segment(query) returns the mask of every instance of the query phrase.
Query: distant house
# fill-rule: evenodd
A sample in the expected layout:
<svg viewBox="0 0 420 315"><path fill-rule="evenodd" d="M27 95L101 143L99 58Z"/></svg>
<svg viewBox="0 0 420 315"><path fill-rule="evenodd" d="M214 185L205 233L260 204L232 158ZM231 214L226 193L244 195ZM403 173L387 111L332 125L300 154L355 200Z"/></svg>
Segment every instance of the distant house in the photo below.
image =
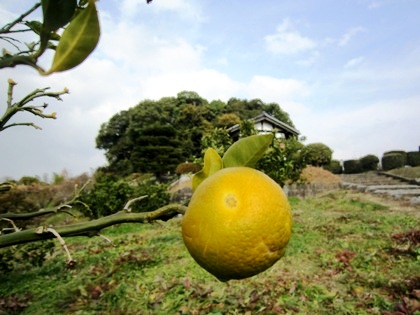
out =
<svg viewBox="0 0 420 315"><path fill-rule="evenodd" d="M263 112L250 120L254 122L254 127L259 134L271 133L274 129L276 132L276 138L288 138L293 136L297 136L301 133L297 129L281 121L265 112ZM233 140L239 139L240 126L241 125L237 124L227 129Z"/></svg>

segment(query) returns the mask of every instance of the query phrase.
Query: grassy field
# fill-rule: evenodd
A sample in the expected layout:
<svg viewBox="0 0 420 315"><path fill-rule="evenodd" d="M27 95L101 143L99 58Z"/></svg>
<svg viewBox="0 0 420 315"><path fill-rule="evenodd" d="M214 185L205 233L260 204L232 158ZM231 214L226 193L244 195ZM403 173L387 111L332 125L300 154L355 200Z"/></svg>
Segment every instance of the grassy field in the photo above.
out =
<svg viewBox="0 0 420 315"><path fill-rule="evenodd" d="M180 232L180 218L151 224L129 224L108 228L102 233L112 240L112 245L100 237L86 238L68 238L69 249L77 263L73 268L66 268L65 255L58 244L42 267L29 266L22 262L15 270L0 274L0 314L398 314L420 314L419 309L420 267L419 231L420 219L418 210L350 191L338 190L305 199L291 198L294 221L293 235L285 257L264 273L249 279L224 283L220 282L197 265L189 255L183 244Z"/></svg>
<svg viewBox="0 0 420 315"><path fill-rule="evenodd" d="M412 167L400 168L388 171L389 173L400 176L408 178L412 178L412 179L416 178L420 178L420 166L416 166L418 167Z"/></svg>

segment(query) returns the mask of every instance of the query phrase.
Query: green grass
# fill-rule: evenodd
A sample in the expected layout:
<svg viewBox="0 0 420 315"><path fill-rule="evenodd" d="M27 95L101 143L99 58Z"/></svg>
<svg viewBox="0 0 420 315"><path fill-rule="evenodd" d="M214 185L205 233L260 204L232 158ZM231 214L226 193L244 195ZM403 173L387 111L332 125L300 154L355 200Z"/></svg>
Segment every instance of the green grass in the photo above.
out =
<svg viewBox="0 0 420 315"><path fill-rule="evenodd" d="M407 208L401 208L376 202L361 194L345 191L337 191L306 199L290 198L294 215L293 234L285 257L264 273L249 279L221 283L197 265L189 255L183 244L180 232L180 219L150 224L126 224L108 228L101 232L112 240L113 245L100 238L66 238L70 250L77 263L73 270L66 267L64 254L58 245L53 253L41 267L30 267L26 265L7 273L0 274L0 314L255 314L382 314L387 311L393 311L397 305L411 306L408 302L413 301L412 290L419 289L420 255L419 247L401 238L399 244L393 235L414 230L420 226L419 214Z"/></svg>
<svg viewBox="0 0 420 315"><path fill-rule="evenodd" d="M420 178L420 166L415 166L417 167L407 167L395 169L388 171L388 173L389 173L407 178L415 179L416 178Z"/></svg>

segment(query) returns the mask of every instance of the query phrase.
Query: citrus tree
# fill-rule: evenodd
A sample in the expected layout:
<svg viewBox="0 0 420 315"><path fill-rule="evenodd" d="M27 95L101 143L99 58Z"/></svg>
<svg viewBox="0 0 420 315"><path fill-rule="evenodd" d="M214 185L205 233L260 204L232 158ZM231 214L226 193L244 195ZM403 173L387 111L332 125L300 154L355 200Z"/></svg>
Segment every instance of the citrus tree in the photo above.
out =
<svg viewBox="0 0 420 315"><path fill-rule="evenodd" d="M0 28L0 39L8 48L3 48L3 54L0 58L0 69L21 66L28 66L35 69L42 75L47 75L72 69L82 63L94 49L99 41L100 33L98 14L94 0L70 0L66 1L42 0L14 20ZM64 204L60 204L34 212L22 213L16 213L12 210L6 213L0 213L0 220L9 224L10 228L5 228L0 231L0 248L46 239L57 238L64 244L63 236L92 235L96 234L105 227L123 222L149 222L164 216L173 215L184 212L185 207L181 205L168 205L151 212L143 213L132 213L131 209L133 202L144 198L144 196L127 201L123 209L114 215L83 223L52 228L41 226L37 228L22 230L13 222L17 220L27 220L49 214L65 211L76 205L86 206L79 198L82 188L76 190L74 197ZM28 112L35 116L52 119L56 118L55 112L46 113L47 104L37 106L32 105L34 101L44 98L54 98L60 100L62 95L68 93L68 88L58 92L52 92L47 88L37 88L18 101L13 102L13 94L16 83L13 79L8 79L7 99L4 112L0 119L0 132L12 127L25 126L31 126L40 130L40 127L29 121L19 122L11 122L11 118L22 112ZM38 61L49 49L55 52L49 69L45 69L40 66ZM33 35L34 41L28 43L21 40L19 35L29 32ZM0 193L14 188L13 183L0 183ZM33 20L32 15L38 10L42 10L42 21ZM72 256L68 255L70 264Z"/></svg>
<svg viewBox="0 0 420 315"><path fill-rule="evenodd" d="M194 175L192 182L194 193L188 208L179 204L169 204L149 212L135 213L131 211L133 203L146 197L142 196L128 201L120 212L94 220L68 225L53 227L41 225L35 228L21 229L15 224L15 220L29 219L47 214L65 211L75 205L87 206L78 198L82 189L77 189L74 198L68 202L34 212L24 213L9 212L0 214L0 220L10 223L11 228L1 230L0 239L0 248L46 239L57 238L66 252L69 266L73 266L74 262L63 238L67 236L92 236L99 233L101 229L118 223L135 222L149 222L178 213L185 214L182 224L182 233L186 247L198 264L222 281L250 277L267 269L283 256L291 233L291 212L289 203L280 186L268 176L254 169L255 165L268 149L273 140L273 134L267 135L254 135L243 138L231 145L222 157L212 148L207 149L204 155L204 164L202 169ZM49 75L57 72L70 70L84 61L97 45L100 32L95 0L71 0L65 1L43 0L15 20L0 29L0 39L8 43L14 48L15 52L5 51L0 60L0 68L26 65L36 69L42 75ZM5 112L0 121L0 131L12 127L28 125L39 128L30 122L9 123L10 119L23 110L44 118L56 118L54 113L44 114L45 106L38 107L28 104L35 99L45 97L54 97L59 99L61 95L67 93L67 88L60 92L51 93L46 89L37 89L16 103L12 102L13 90L16 83L10 78ZM47 71L38 65L38 60L49 48L55 51L51 67ZM38 39L32 43L22 43L12 36L27 31L34 33ZM33 21L28 18L38 8L42 9L43 22ZM12 185L2 184L1 191L12 189ZM194 99L195 95L187 94L187 100Z"/></svg>

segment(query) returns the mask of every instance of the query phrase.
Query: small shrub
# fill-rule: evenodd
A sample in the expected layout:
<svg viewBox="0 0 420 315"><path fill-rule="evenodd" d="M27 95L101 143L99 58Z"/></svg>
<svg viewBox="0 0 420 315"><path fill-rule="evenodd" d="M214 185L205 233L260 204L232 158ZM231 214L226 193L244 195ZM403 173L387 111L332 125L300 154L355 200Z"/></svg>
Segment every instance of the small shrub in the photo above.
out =
<svg viewBox="0 0 420 315"><path fill-rule="evenodd" d="M309 144L302 148L302 155L306 163L313 166L323 166L328 164L331 162L332 156L333 151L327 146L325 144L319 143L312 143L314 144Z"/></svg>
<svg viewBox="0 0 420 315"><path fill-rule="evenodd" d="M393 151L388 151L383 154L383 156L391 155L396 154L398 154L402 156L403 158L403 166L407 164L407 153L405 151L401 150L391 150Z"/></svg>
<svg viewBox="0 0 420 315"><path fill-rule="evenodd" d="M351 174L360 173L363 171L360 160L356 159L358 160L347 160L343 162L344 172L346 174Z"/></svg>
<svg viewBox="0 0 420 315"><path fill-rule="evenodd" d="M23 176L19 181L20 184L25 185L30 185L37 184L41 183L40 179L37 177L27 176Z"/></svg>
<svg viewBox="0 0 420 315"><path fill-rule="evenodd" d="M407 152L407 165L409 165L413 167L416 166L420 166L420 151L414 151L410 152Z"/></svg>
<svg viewBox="0 0 420 315"><path fill-rule="evenodd" d="M385 155L384 155L381 160L382 164L382 168L385 172L386 171L397 168L403 167L405 164L405 160L404 155L403 155L399 153L389 153Z"/></svg>
<svg viewBox="0 0 420 315"><path fill-rule="evenodd" d="M80 200L90 207L89 209L81 208L85 215L96 218L113 214L123 209L126 203L131 199L147 195L148 197L143 200L136 202L132 205L133 212L142 212L154 210L169 203L170 196L167 190L167 186L162 184L157 183L151 179L138 182L130 178L130 180L118 178L112 175L102 174L97 174L96 181L91 189L83 192Z"/></svg>
<svg viewBox="0 0 420 315"><path fill-rule="evenodd" d="M379 159L377 156L369 154L365 156L360 159L360 163L363 171L374 171L378 169Z"/></svg>
<svg viewBox="0 0 420 315"><path fill-rule="evenodd" d="M343 171L343 169L340 163L340 161L336 160L332 160L329 164L324 166L323 168L326 170L327 170L334 174L341 174Z"/></svg>

